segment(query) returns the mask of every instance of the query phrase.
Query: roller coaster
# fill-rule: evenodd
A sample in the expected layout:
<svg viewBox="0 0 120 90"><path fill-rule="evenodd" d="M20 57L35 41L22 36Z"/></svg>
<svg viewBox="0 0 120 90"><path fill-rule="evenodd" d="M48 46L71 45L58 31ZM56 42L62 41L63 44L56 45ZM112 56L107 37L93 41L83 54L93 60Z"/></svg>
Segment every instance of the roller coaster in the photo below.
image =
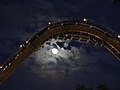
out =
<svg viewBox="0 0 120 90"><path fill-rule="evenodd" d="M26 42L21 45L20 44L20 48L16 54L10 58L9 59L5 64L0 67L0 82L1 84L11 75L13 71L15 71L18 66L29 56L34 52L48 40L53 38L55 39L68 40L66 39L73 40L77 40L77 42L81 42L82 41L95 46L104 47L108 50L120 61L120 35L116 33L116 32L109 28L103 25L98 23L95 21L87 19L83 19L81 20L66 20L54 23L49 22L49 25L41 30L29 40L25 41Z"/></svg>

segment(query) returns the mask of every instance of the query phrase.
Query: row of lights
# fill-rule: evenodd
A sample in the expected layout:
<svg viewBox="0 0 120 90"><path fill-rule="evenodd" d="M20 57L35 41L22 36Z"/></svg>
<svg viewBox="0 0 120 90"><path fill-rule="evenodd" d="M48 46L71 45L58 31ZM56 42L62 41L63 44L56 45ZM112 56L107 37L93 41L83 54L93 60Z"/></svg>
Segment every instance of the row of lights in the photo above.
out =
<svg viewBox="0 0 120 90"><path fill-rule="evenodd" d="M85 22L87 22L87 19L85 18L82 20ZM120 35L118 35L119 40L120 39ZM92 28L92 26L89 27Z"/></svg>
<svg viewBox="0 0 120 90"><path fill-rule="evenodd" d="M25 43L30 45L29 41L27 41L29 40L25 41ZM24 44L21 44L20 47L21 48L25 46ZM16 60L19 55L18 53L16 57L15 58ZM22 52L19 53L22 54Z"/></svg>
<svg viewBox="0 0 120 90"><path fill-rule="evenodd" d="M82 20L85 22L87 22L87 19L85 18ZM49 21L48 23L49 25L53 23ZM63 24L64 23L60 24L63 25Z"/></svg>
<svg viewBox="0 0 120 90"><path fill-rule="evenodd" d="M25 46L24 44L21 44L20 47L21 48ZM30 44L29 41L25 41L26 44Z"/></svg>
<svg viewBox="0 0 120 90"><path fill-rule="evenodd" d="M5 69L9 66L6 65L4 69L2 70L7 70ZM20 45L20 48L24 47L24 43L23 45ZM16 54L18 55L14 58L17 59L19 55L20 54ZM2 67L4 66L0 66L0 69L4 68ZM26 43L29 43L29 41L26 41ZM9 65L11 65L11 63L7 64ZM22 54L22 52L19 53Z"/></svg>
<svg viewBox="0 0 120 90"><path fill-rule="evenodd" d="M8 66L7 65L3 68L3 66L0 66L0 69L2 69L2 67L4 72ZM11 65L11 63L7 64L10 65Z"/></svg>

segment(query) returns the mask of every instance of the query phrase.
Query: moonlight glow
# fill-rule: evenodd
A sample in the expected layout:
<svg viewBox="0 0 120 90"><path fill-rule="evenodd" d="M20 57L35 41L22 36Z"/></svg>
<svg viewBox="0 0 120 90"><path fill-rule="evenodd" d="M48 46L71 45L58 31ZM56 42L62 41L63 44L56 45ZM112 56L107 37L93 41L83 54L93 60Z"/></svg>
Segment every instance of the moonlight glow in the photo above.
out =
<svg viewBox="0 0 120 90"><path fill-rule="evenodd" d="M53 54L57 54L58 52L59 51L55 48L53 48L52 51Z"/></svg>

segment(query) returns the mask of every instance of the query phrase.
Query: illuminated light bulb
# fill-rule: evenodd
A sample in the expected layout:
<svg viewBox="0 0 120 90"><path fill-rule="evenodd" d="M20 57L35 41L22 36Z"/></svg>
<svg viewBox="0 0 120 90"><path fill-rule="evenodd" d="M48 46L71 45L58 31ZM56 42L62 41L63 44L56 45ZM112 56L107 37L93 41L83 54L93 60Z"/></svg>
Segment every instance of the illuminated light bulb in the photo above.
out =
<svg viewBox="0 0 120 90"><path fill-rule="evenodd" d="M25 42L28 43L28 41Z"/></svg>
<svg viewBox="0 0 120 90"><path fill-rule="evenodd" d="M82 20L86 22L88 20L85 18Z"/></svg>
<svg viewBox="0 0 120 90"><path fill-rule="evenodd" d="M0 66L0 69L2 69L2 66Z"/></svg>
<svg viewBox="0 0 120 90"><path fill-rule="evenodd" d="M48 22L49 26L51 23L52 22Z"/></svg>
<svg viewBox="0 0 120 90"><path fill-rule="evenodd" d="M20 48L24 47L22 46L24 45L20 45Z"/></svg>
<svg viewBox="0 0 120 90"><path fill-rule="evenodd" d="M53 54L57 54L58 53L58 49L54 48L53 47L52 52Z"/></svg>

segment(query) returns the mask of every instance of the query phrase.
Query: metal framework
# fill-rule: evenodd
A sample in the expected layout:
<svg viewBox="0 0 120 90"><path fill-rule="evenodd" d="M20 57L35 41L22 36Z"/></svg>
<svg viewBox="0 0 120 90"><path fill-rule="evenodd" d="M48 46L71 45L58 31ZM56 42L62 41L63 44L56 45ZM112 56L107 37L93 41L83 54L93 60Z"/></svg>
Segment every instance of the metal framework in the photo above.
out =
<svg viewBox="0 0 120 90"><path fill-rule="evenodd" d="M12 57L1 67L0 72L0 83L2 84L20 64L21 63L30 55L47 40L49 40L51 38L66 40L67 39L73 40L77 40L78 42L83 41L85 42L93 45L96 46L96 45L101 47L103 46L107 49L120 61L120 42L118 38L116 37L119 35L110 29L102 25L98 24L94 21L88 20L89 19L85 19L82 21L77 20L67 21L63 21L51 24L52 23L48 23L51 25L49 25L43 29L28 41L27 41L23 44L22 45L19 51Z"/></svg>

